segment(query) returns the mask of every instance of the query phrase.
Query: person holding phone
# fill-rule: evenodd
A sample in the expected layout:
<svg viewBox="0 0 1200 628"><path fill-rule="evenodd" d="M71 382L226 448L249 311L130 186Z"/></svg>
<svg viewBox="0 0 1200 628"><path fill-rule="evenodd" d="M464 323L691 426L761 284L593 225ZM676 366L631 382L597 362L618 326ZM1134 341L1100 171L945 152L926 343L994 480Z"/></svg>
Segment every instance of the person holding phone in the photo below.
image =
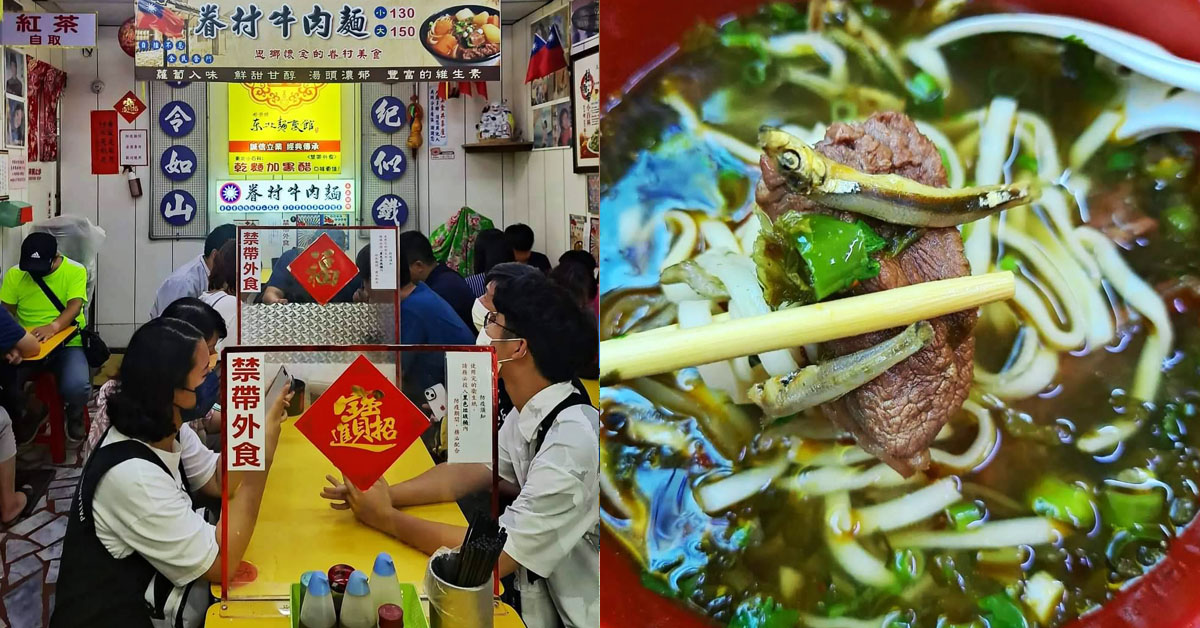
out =
<svg viewBox="0 0 1200 628"><path fill-rule="evenodd" d="M197 392L210 370L210 356L205 337L193 325L178 319L164 318L152 320L134 333L120 368L119 383L107 401L111 427L84 467L67 526L50 626L54 628L150 626L202 626L208 600L209 583L222 581L220 552L224 552L230 572L238 566L252 537L290 395L287 390L271 403L264 416L265 472L243 473L223 515L229 534L224 540L219 532L222 523L211 524L193 506L191 490L197 478L190 475L181 460L180 431L183 411L196 406ZM212 494L220 488L210 479L198 491Z"/></svg>
<svg viewBox="0 0 1200 628"><path fill-rule="evenodd" d="M496 285L494 299L495 310L487 315L484 342L495 347L502 379L515 405L497 435L501 494L515 498L499 519L509 535L498 566L502 577L515 572L522 616L528 628L595 627L599 622L599 413L570 382L579 366L590 363L597 349L597 329L593 318L564 291L539 273L514 278ZM429 521L398 509L407 506L453 501L490 486L492 471L484 464L441 464L413 479L390 486L382 479L366 492L333 477L322 493L335 509L351 509L358 520L428 554L463 543L465 530L461 527Z"/></svg>

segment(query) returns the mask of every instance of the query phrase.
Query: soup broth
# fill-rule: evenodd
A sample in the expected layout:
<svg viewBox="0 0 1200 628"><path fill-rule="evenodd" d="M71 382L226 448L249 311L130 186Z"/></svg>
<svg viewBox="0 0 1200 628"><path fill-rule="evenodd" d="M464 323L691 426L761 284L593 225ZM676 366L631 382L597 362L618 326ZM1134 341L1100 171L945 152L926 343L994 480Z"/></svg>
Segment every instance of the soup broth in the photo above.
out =
<svg viewBox="0 0 1200 628"><path fill-rule="evenodd" d="M760 175L756 142L761 125L781 127L814 143L833 121L859 121L878 111L901 111L946 139L938 144L953 186L975 185L984 151L1000 150L1003 182L1035 181L1044 188L1039 202L990 219L994 234L984 260L991 270L1013 270L1049 315L1039 323L1029 302L984 307L975 330L976 373L968 401L937 436L931 466L910 478L896 477L827 421L819 407L772 422L696 368L604 386L602 397L605 532L643 567L642 584L721 624L733 626L844 628L891 626L1023 628L1030 625L1059 626L1105 603L1124 585L1154 566L1197 511L1200 465L1197 405L1200 401L1200 265L1194 137L1173 133L1135 141L1106 140L1077 165L1072 154L1100 116L1120 109L1134 77L1077 42L1020 34L978 35L940 48L951 82L947 88L900 54L903 45L954 19L990 11L979 3L850 4L821 13L796 4L769 4L718 27L700 27L607 112L604 122L601 334L606 339L683 322L680 303L663 289L661 270L724 244L750 256L758 226L754 191ZM1139 284L1164 305L1170 329L1155 321L1156 306L1131 298L1091 233L1103 234ZM1018 233L1042 243L1048 255L1074 260L1090 284L1069 296ZM996 149L983 126L1000 101L1015 102L1014 121ZM742 478L753 487L724 507L704 507L719 482ZM760 379L766 377L761 357L752 356L729 369ZM930 511L896 528L872 519ZM1056 334L1086 326L1087 340L1071 345ZM789 37L812 34L815 18L824 43ZM872 46L862 27L879 36L886 46ZM1057 190L1065 215L1047 200ZM971 225L962 228L972 257ZM714 298L714 314L729 307Z"/></svg>

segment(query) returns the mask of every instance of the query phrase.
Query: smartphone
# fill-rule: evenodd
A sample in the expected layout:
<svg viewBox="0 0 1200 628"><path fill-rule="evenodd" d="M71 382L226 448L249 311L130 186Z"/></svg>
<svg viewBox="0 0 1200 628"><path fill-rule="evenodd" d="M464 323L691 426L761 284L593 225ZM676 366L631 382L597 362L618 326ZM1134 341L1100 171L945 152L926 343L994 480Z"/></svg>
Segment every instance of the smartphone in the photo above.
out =
<svg viewBox="0 0 1200 628"><path fill-rule="evenodd" d="M305 407L305 397L306 383L302 380L292 378L292 388L293 398L288 410L288 416L298 416L304 413Z"/></svg>
<svg viewBox="0 0 1200 628"><path fill-rule="evenodd" d="M264 399L265 404L265 408L271 408L275 401L282 396L287 385L292 383L292 378L287 370L285 366L281 365L272 379L266 395Z"/></svg>
<svg viewBox="0 0 1200 628"><path fill-rule="evenodd" d="M440 422L447 416L447 393L444 385L439 383L425 390L424 395L432 414L434 421Z"/></svg>

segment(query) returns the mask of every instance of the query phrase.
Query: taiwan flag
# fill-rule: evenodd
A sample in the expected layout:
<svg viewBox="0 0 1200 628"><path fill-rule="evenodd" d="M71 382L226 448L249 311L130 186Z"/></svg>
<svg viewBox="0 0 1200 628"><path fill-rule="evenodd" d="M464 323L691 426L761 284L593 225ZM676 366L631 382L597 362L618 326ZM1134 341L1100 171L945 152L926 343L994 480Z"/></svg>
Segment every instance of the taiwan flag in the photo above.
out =
<svg viewBox="0 0 1200 628"><path fill-rule="evenodd" d="M557 26L552 26L547 39L543 39L540 35L535 35L527 70L526 83L544 77L567 67L565 52L563 48Z"/></svg>
<svg viewBox="0 0 1200 628"><path fill-rule="evenodd" d="M156 31L169 38L178 38L183 36L185 21L176 14L154 0L138 0L138 18L136 24L136 28Z"/></svg>

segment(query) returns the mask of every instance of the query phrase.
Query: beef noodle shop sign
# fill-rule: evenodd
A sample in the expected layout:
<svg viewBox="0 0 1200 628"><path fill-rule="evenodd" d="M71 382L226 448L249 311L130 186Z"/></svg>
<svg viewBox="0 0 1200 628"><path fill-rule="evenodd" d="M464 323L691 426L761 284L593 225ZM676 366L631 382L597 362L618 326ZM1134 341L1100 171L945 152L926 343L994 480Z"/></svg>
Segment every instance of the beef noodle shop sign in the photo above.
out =
<svg viewBox="0 0 1200 628"><path fill-rule="evenodd" d="M78 47L94 47L96 43L96 15L92 13L6 13L0 23L0 44L15 46Z"/></svg>
<svg viewBox="0 0 1200 628"><path fill-rule="evenodd" d="M458 0L411 0L401 5L360 0L320 0L299 2L279 0L138 0L136 12L136 78L146 80L232 82L373 82L404 81L499 80L501 44L500 0L478 0L466 6Z"/></svg>

